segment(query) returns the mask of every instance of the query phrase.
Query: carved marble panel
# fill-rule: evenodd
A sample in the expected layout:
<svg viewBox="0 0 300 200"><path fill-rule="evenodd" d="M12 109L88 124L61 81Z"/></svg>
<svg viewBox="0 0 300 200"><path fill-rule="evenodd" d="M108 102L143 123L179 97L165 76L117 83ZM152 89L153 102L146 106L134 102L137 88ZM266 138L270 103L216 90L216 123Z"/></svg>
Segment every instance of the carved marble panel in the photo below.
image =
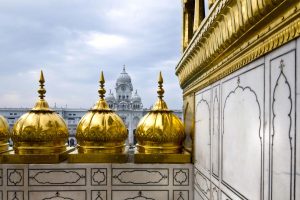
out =
<svg viewBox="0 0 300 200"><path fill-rule="evenodd" d="M176 186L181 186L179 185L188 186L189 184L189 169L173 169L173 185Z"/></svg>
<svg viewBox="0 0 300 200"><path fill-rule="evenodd" d="M195 175L194 180L195 188L194 195L195 199L218 199L222 200L233 199L243 199L294 200L300 198L300 161L300 150L299 146L300 137L296 137L300 126L300 119L296 116L300 111L300 105L299 101L300 95L300 70L296 70L300 67L300 51L295 48L300 48L300 38L293 41L258 59L218 82L203 89L195 94L195 137L194 141L195 149ZM211 148L209 152L205 141L211 141ZM210 136L210 140L203 136ZM208 169L211 165L211 173Z"/></svg>
<svg viewBox="0 0 300 200"><path fill-rule="evenodd" d="M193 195L194 199L195 200L197 199L198 200L206 200L207 198L201 196L199 192L196 190L194 190L194 197Z"/></svg>
<svg viewBox="0 0 300 200"><path fill-rule="evenodd" d="M230 188L237 194L242 197L249 199L260 199L261 195L262 181L262 161L263 150L262 146L263 138L263 127L264 93L264 65L257 65L254 63L248 70L231 77L222 83L222 120L223 124L222 139L222 182Z"/></svg>
<svg viewBox="0 0 300 200"><path fill-rule="evenodd" d="M295 141L297 145L296 146L296 158L295 156L296 164L296 177L295 188L297 188L295 192L295 195L296 199L300 199L300 155L300 135L299 137L300 129L300 117L298 116L297 116L300 112L300 72L299 68L300 64L300 39L298 39L296 45L297 45L296 56L296 98L295 96L296 104L296 141Z"/></svg>
<svg viewBox="0 0 300 200"><path fill-rule="evenodd" d="M212 171L214 176L219 177L219 153L220 147L219 149L220 133L220 88L218 84L217 86L213 87L212 90L212 128L211 132L212 132L211 140L212 146L211 150L212 162Z"/></svg>
<svg viewBox="0 0 300 200"><path fill-rule="evenodd" d="M210 185L210 180L198 170L195 168L194 182L195 190L199 191L198 192L203 194L208 199L210 199L210 190L211 192Z"/></svg>
<svg viewBox="0 0 300 200"><path fill-rule="evenodd" d="M3 169L0 169L0 186L4 185L3 184Z"/></svg>
<svg viewBox="0 0 300 200"><path fill-rule="evenodd" d="M95 191L91 191L91 200L107 200L107 191L103 190L99 190Z"/></svg>
<svg viewBox="0 0 300 200"><path fill-rule="evenodd" d="M300 118L298 115L297 120L297 127L296 133L297 135L296 140L297 138L296 145L297 149L296 154L296 170L295 177L296 175L295 189L296 187L295 196L296 198L294 199L300 199L300 164L300 135L299 137L300 132L300 128L299 126L300 122ZM296 98L297 100L297 104L296 109L297 109L296 113L299 114L300 112L300 93L298 93ZM300 76L298 76L297 81L299 81L300 83ZM300 58L300 56L299 54L298 58ZM300 49L300 45L299 43L299 47ZM300 64L299 64L298 66L300 66ZM300 51L299 53L300 55ZM300 71L299 69L298 71ZM300 85L299 83L298 85ZM300 63L300 60L299 62Z"/></svg>
<svg viewBox="0 0 300 200"><path fill-rule="evenodd" d="M271 199L275 200L286 199L293 199L293 193L294 177L293 173L294 167L295 136L295 62L295 51L290 51L280 56L270 60L270 99L271 111L270 120L271 124L270 129L270 160L271 158L270 167L270 177Z"/></svg>
<svg viewBox="0 0 300 200"><path fill-rule="evenodd" d="M7 169L7 185L10 186L23 186L24 184L24 169Z"/></svg>
<svg viewBox="0 0 300 200"><path fill-rule="evenodd" d="M204 173L209 173L210 171L210 159L211 137L211 90L206 90L202 92L197 94L195 104L195 111L196 109L195 118L195 140L194 144L195 152L195 167Z"/></svg>
<svg viewBox="0 0 300 200"><path fill-rule="evenodd" d="M56 191L50 191L48 190L44 191L40 190L38 191L29 191L29 200L87 200L86 195L86 191L75 190L63 191L62 190Z"/></svg>
<svg viewBox="0 0 300 200"><path fill-rule="evenodd" d="M212 185L212 189L211 200L219 200L219 190L213 183Z"/></svg>
<svg viewBox="0 0 300 200"><path fill-rule="evenodd" d="M24 192L22 191L8 191L7 194L7 200L24 200Z"/></svg>
<svg viewBox="0 0 300 200"><path fill-rule="evenodd" d="M173 200L189 200L189 191L187 190L174 190L173 193Z"/></svg>
<svg viewBox="0 0 300 200"><path fill-rule="evenodd" d="M145 190L141 191L137 190L116 190L112 191L112 200L165 200L169 199L169 191L165 190Z"/></svg>
<svg viewBox="0 0 300 200"><path fill-rule="evenodd" d="M158 185L165 186L169 185L169 169L151 169L133 168L129 168L127 169L112 169L112 185Z"/></svg>
<svg viewBox="0 0 300 200"><path fill-rule="evenodd" d="M193 196L187 196L193 192L193 164L136 164L132 163L116 164L98 164L93 163L81 164L61 163L59 164L43 164L15 165L7 164L1 165L3 173L2 177L4 177L3 186L0 186L0 200L16 199L29 200L100 200L124 199L144 200L142 199L173 200L175 196L179 200L193 200Z"/></svg>
<svg viewBox="0 0 300 200"><path fill-rule="evenodd" d="M92 168L91 171L91 185L107 185L107 169L105 168Z"/></svg>
<svg viewBox="0 0 300 200"><path fill-rule="evenodd" d="M67 186L70 185L82 185L82 186L86 185L86 169L29 169L29 185L32 186L42 186L58 185L56 186L63 185Z"/></svg>
<svg viewBox="0 0 300 200"><path fill-rule="evenodd" d="M224 193L221 193L221 200L233 200L231 198Z"/></svg>

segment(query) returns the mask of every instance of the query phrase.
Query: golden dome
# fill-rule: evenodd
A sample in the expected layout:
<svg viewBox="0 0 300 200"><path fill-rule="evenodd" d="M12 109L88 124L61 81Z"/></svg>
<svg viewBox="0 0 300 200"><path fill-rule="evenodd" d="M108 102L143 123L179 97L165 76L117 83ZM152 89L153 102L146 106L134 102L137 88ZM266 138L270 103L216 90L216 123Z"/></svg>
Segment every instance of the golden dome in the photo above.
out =
<svg viewBox="0 0 300 200"><path fill-rule="evenodd" d="M43 73L41 70L40 79L40 88L38 91L40 99L37 102L34 108L20 117L14 125L12 135L12 141L13 139L15 153L20 154L49 154L60 153L66 150L66 142L68 138L68 129L62 117L55 112L50 109L48 104L44 98L46 91L44 88L44 78Z"/></svg>
<svg viewBox="0 0 300 200"><path fill-rule="evenodd" d="M153 108L153 109L140 120L137 126L136 133L135 135L137 140L137 149L139 153L180 153L182 149L182 144L185 137L184 128L182 123L178 117L169 110L166 103L163 99L164 90L162 87L163 79L160 71L158 83L159 84L157 94L158 92L158 99Z"/></svg>
<svg viewBox="0 0 300 200"><path fill-rule="evenodd" d="M78 144L78 149L79 153L100 153L98 152L107 153L120 153L124 152L125 148L125 142L128 136L127 129L123 122L121 118L110 109L104 98L105 91L104 86L105 81L104 79L103 72L101 72L100 81L100 88L98 91L100 98L96 103L82 118L78 124L77 128L76 137Z"/></svg>
<svg viewBox="0 0 300 200"><path fill-rule="evenodd" d="M4 117L0 115L0 152L2 151L6 151L8 148L9 129L9 126L7 121Z"/></svg>

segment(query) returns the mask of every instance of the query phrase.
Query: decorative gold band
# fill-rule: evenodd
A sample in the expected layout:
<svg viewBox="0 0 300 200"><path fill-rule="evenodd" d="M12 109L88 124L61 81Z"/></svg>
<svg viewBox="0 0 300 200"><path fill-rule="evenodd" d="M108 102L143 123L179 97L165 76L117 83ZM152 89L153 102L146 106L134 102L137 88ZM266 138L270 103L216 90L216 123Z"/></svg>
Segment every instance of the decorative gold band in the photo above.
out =
<svg viewBox="0 0 300 200"><path fill-rule="evenodd" d="M160 146L146 145L142 145L138 144L136 145L138 153L155 154L161 154L159 153L166 154L181 153L182 151L182 146L174 145L174 144L171 146Z"/></svg>
<svg viewBox="0 0 300 200"><path fill-rule="evenodd" d="M195 34L191 42L185 52L176 69L176 74L178 75L181 87L184 89L184 96L203 88L224 77L242 67L257 58L300 36L300 2L287 0L280 1L272 0L260 0L256 1L252 0L247 1L237 0L230 1L224 0L220 0L205 21L201 24L200 28Z"/></svg>
<svg viewBox="0 0 300 200"><path fill-rule="evenodd" d="M47 143L47 146L36 142L26 142L18 143L18 142L14 144L14 150L16 154L24 155L29 154L58 154L63 152L66 151L67 147L64 143Z"/></svg>
<svg viewBox="0 0 300 200"><path fill-rule="evenodd" d="M118 143L111 143L111 144L100 142L90 142L84 141L86 142L79 142L78 146L77 144L78 152L81 153L108 153L112 154L117 153L123 153L125 150L126 144L122 142Z"/></svg>

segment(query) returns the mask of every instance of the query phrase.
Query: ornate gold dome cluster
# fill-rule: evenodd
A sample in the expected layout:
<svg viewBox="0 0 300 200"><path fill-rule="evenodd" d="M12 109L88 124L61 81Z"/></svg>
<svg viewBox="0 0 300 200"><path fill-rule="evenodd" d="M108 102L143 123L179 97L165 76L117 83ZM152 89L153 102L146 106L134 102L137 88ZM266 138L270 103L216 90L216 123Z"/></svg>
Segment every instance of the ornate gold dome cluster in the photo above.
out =
<svg viewBox="0 0 300 200"><path fill-rule="evenodd" d="M98 91L100 99L96 103L82 118L79 123L77 127L76 138L78 142L78 149L79 153L120 153L124 152L125 148L125 142L128 136L127 129L121 118L110 109L107 103L104 98L106 91L104 88L105 79L104 78L103 72L101 72L100 81L100 87Z"/></svg>
<svg viewBox="0 0 300 200"><path fill-rule="evenodd" d="M163 79L160 71L158 82L158 89L157 91L158 95L158 99L154 106L152 110L141 119L136 129L137 149L139 153L181 153L182 149L182 144L185 137L185 134L183 125L179 118L169 110L166 103L163 99L164 90L162 85L163 83Z"/></svg>
<svg viewBox="0 0 300 200"><path fill-rule="evenodd" d="M8 145L9 131L9 126L6 119L2 116L0 114L0 152L5 151L8 149Z"/></svg>
<svg viewBox="0 0 300 200"><path fill-rule="evenodd" d="M40 79L40 87L38 91L39 95L39 99L31 110L20 117L13 127L12 135L12 139L14 144L14 149L16 154L53 154L62 152L66 150L66 143L68 136L68 129L62 117L55 112L50 109L48 104L46 100L44 99L46 91L44 88L44 78L43 73L41 70Z"/></svg>
<svg viewBox="0 0 300 200"><path fill-rule="evenodd" d="M51 155L52 162L60 162L68 157L70 162L127 162L126 145L126 140L128 136L127 129L122 119L114 112L109 107L104 97L106 92L104 87L105 79L102 71L100 77L99 99L95 104L81 119L78 124L76 133L77 145L78 150L68 154L70 149L66 147L66 142L68 138L68 129L62 117L49 108L48 102L44 99L46 91L44 88L45 79L41 70L40 78L39 99L31 110L27 113L21 116L15 124L13 128L11 137L14 144L13 148L15 153L20 157L14 158L12 154L6 154L7 158L11 158L12 161L18 163L31 163L48 162L40 159L45 159ZM178 117L169 110L166 103L163 99L164 90L162 85L163 79L160 72L158 83L158 99L152 110L141 119L136 130L137 148L137 153L147 155L151 162L153 154L175 155L170 161L175 161L177 157L182 151L182 145L185 135L182 123ZM8 150L7 140L9 136L9 126L4 118L0 115L0 150ZM156 159L154 162L162 160Z"/></svg>

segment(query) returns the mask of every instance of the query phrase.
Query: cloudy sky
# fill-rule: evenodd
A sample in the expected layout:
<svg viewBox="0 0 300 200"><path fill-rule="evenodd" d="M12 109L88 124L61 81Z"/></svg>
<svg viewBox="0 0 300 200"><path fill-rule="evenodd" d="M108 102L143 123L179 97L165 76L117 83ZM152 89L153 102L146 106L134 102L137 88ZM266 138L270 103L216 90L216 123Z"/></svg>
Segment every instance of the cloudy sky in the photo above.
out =
<svg viewBox="0 0 300 200"><path fill-rule="evenodd" d="M100 70L104 71L106 82L106 90L114 89L115 82L124 64L132 79L134 89L137 89L143 101L144 107L148 107L156 101L157 77L160 69L164 75L165 98L170 108L179 110L182 106L182 93L175 75L175 67L180 57L181 19L181 0L46 0L0 0L0 107L32 107L37 98L39 71L43 69L46 82L46 98L51 107L55 104L60 107L74 107L90 108L98 98L97 93Z"/></svg>

